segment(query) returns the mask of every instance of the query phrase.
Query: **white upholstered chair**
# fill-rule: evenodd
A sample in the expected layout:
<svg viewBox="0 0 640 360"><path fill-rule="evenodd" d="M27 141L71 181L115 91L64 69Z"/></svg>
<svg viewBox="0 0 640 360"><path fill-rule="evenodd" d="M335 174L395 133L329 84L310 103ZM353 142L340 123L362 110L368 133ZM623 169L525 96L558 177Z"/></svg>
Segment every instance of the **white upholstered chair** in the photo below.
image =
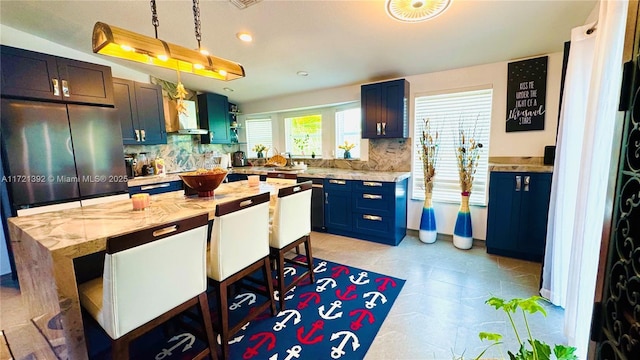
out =
<svg viewBox="0 0 640 360"><path fill-rule="evenodd" d="M271 172L267 172L266 182L269 183L294 184L298 183L297 182L297 174L295 173L272 172Z"/></svg>
<svg viewBox="0 0 640 360"><path fill-rule="evenodd" d="M309 276L311 283L315 282L313 270L313 261L310 236L311 228L311 205L312 181L301 183L280 189L273 214L269 241L270 255L276 265L277 273L276 287L279 292L280 311L285 310L285 294L294 286ZM294 264L306 267L306 271L293 281L288 284L285 283L284 274L284 267L286 263ZM301 244L305 244L306 258L304 262L286 258L285 254Z"/></svg>
<svg viewBox="0 0 640 360"><path fill-rule="evenodd" d="M103 276L79 285L79 295L81 304L112 339L112 357L119 360L129 358L129 344L132 340L197 304L206 336L207 348L197 355L199 359L208 355L216 359L215 344L206 291L207 287L206 264L206 243L209 218L206 214L163 225L144 229L131 233L107 239L107 248L104 263Z"/></svg>
<svg viewBox="0 0 640 360"><path fill-rule="evenodd" d="M228 341L247 323L270 307L272 315L277 314L274 300L269 257L269 192L221 204L216 207L209 247L208 275L214 287L218 297L218 324L214 324L218 329L221 337L222 351L224 359L229 358L229 348ZM236 324L229 324L228 286L237 283L242 286L265 296L267 300L259 305ZM262 269L262 289L251 285L246 282L257 283L257 280L248 275ZM247 281L240 283L241 279Z"/></svg>

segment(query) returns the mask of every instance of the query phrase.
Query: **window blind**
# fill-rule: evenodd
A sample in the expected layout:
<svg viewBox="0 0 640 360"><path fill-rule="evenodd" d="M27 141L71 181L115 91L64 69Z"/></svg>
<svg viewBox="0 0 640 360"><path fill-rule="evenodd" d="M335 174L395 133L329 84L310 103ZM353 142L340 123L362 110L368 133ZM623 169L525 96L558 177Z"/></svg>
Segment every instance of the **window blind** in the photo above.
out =
<svg viewBox="0 0 640 360"><path fill-rule="evenodd" d="M272 125L271 118L267 118L263 119L246 119L246 127L247 147L252 157L256 157L257 153L253 149L256 144L260 144L265 145L268 149L272 149ZM266 152L264 155L267 156Z"/></svg>
<svg viewBox="0 0 640 360"><path fill-rule="evenodd" d="M419 152L421 135L424 128L424 120L429 118L432 132L438 131L440 140L432 198L434 202L446 202L459 203L461 191L459 181L456 150L458 139L459 129L463 129L468 138L469 134L484 146L479 151L480 156L473 183L470 199L470 204L475 205L486 206L488 169L489 140L491 117L492 89L485 89L415 97L415 142L413 158L413 183L412 199L424 200L424 184L423 167Z"/></svg>
<svg viewBox="0 0 640 360"><path fill-rule="evenodd" d="M335 151L336 157L342 157L344 154L344 150L338 148L338 146L343 145L345 141L356 145L350 151L352 158L361 158L361 152L360 142L361 138L361 111L360 107L336 111L335 115L336 123L336 143L334 151Z"/></svg>

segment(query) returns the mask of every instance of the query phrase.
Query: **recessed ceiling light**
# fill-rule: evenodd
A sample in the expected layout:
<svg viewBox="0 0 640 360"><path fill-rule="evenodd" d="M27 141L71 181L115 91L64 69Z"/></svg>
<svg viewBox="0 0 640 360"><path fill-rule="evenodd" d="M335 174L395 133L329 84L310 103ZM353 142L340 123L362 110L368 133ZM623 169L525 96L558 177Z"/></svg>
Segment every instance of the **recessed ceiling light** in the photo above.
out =
<svg viewBox="0 0 640 360"><path fill-rule="evenodd" d="M244 42L250 42L253 40L252 35L246 32L240 32L236 34L237 38Z"/></svg>
<svg viewBox="0 0 640 360"><path fill-rule="evenodd" d="M232 92L235 90L233 89L228 87L224 87L223 90L228 92Z"/></svg>
<svg viewBox="0 0 640 360"><path fill-rule="evenodd" d="M298 71L297 74L298 76L302 76L305 77L309 75L310 74L306 71Z"/></svg>

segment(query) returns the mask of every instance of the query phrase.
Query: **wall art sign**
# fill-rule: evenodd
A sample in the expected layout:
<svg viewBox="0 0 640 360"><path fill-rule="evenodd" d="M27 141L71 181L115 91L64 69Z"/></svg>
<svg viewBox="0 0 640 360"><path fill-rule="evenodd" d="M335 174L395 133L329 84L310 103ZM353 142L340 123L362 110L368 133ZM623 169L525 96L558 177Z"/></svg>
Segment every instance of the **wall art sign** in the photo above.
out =
<svg viewBox="0 0 640 360"><path fill-rule="evenodd" d="M546 84L548 56L514 62L508 64L507 107L506 132L537 130L544 130L544 122L546 110Z"/></svg>

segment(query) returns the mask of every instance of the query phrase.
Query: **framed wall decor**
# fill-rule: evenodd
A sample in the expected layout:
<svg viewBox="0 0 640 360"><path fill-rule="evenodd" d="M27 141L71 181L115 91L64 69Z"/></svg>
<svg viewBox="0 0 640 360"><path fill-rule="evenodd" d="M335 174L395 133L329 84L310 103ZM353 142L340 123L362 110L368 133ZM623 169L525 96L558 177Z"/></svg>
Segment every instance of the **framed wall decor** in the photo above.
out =
<svg viewBox="0 0 640 360"><path fill-rule="evenodd" d="M546 85L548 56L541 57L514 62L508 64L507 107L506 132L524 131L533 130L544 130L544 124L546 109Z"/></svg>

